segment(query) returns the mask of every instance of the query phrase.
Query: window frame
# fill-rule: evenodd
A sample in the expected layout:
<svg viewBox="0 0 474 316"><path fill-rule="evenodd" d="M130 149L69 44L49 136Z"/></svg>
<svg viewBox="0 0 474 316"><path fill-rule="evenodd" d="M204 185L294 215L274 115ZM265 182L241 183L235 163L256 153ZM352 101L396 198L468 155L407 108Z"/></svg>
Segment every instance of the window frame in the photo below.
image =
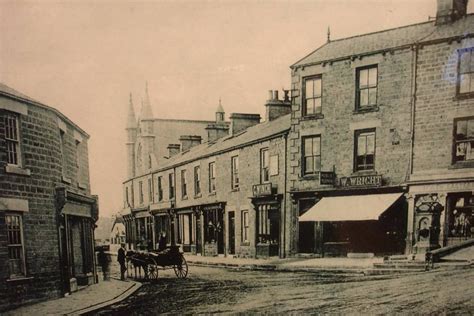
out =
<svg viewBox="0 0 474 316"><path fill-rule="evenodd" d="M143 187L143 181L140 180L139 183L139 201L140 205L143 204L144 204L144 200Z"/></svg>
<svg viewBox="0 0 474 316"><path fill-rule="evenodd" d="M354 172L375 171L376 153L376 128L367 128L365 129L355 130L354 133L354 145L353 170ZM363 134L367 134L369 133L373 133L374 137L373 146L373 162L372 167L371 169L363 168L365 169L360 169L357 162L358 154L359 137ZM366 151L367 153L367 141L366 143ZM369 155L365 154L364 156L368 156ZM367 166L367 163L363 164Z"/></svg>
<svg viewBox="0 0 474 316"><path fill-rule="evenodd" d="M469 116L467 117L463 117L455 118L453 121L453 131L452 152L452 164L455 165L474 165L474 159L466 160L456 160L456 152L457 144L459 143L463 143L474 142L474 136L470 138L466 135L466 139L461 140L457 140L456 138L457 132L457 126L460 121L474 121L474 116Z"/></svg>
<svg viewBox="0 0 474 316"><path fill-rule="evenodd" d="M19 167L23 166L22 165L21 137L20 132L20 115L6 111L5 113L4 120L5 128L4 137L6 144L7 164ZM17 160L14 162L10 161L10 153L9 144L12 144L14 149L12 151L13 156L14 154L13 160ZM15 126L10 126L9 122L12 122L13 121ZM14 136L12 138L8 136ZM7 131L10 130L10 133Z"/></svg>
<svg viewBox="0 0 474 316"><path fill-rule="evenodd" d="M260 182L261 184L270 182L270 154L268 146L267 148L262 148L260 151Z"/></svg>
<svg viewBox="0 0 474 316"><path fill-rule="evenodd" d="M355 107L356 111L365 111L375 109L378 107L378 99L379 81L378 79L379 75L378 68L378 64L372 64L356 68L356 82L355 91L356 89L355 98L356 98ZM370 69L376 69L376 81L375 86L368 85L362 89L360 87L360 77L361 71L368 71L367 79L369 83L369 77ZM368 100L368 105L361 106L361 90L370 90L375 88L375 104L370 104L370 93L369 91L367 102Z"/></svg>
<svg viewBox="0 0 474 316"><path fill-rule="evenodd" d="M471 60L474 59L474 47L469 47L471 48L467 48L459 49L458 52L457 74L456 81L456 93L457 97L464 98L470 98L474 97L474 69L471 69L471 64L474 64L474 61ZM473 90L466 92L461 92L461 76L465 74L469 74L470 78L470 86L473 86ZM462 55L466 53L470 53L469 71L461 73L462 69L461 64L462 59Z"/></svg>
<svg viewBox="0 0 474 316"><path fill-rule="evenodd" d="M249 215L249 211L247 210L242 210L241 213L241 244L249 244L250 242L249 234L250 230L250 224Z"/></svg>
<svg viewBox="0 0 474 316"><path fill-rule="evenodd" d="M168 177L169 185L169 199L171 200L175 198L175 180L174 173L169 173Z"/></svg>
<svg viewBox="0 0 474 316"><path fill-rule="evenodd" d="M231 189L234 190L238 190L239 188L239 160L238 155L236 155L231 157Z"/></svg>
<svg viewBox="0 0 474 316"><path fill-rule="evenodd" d="M149 178L148 181L148 197L150 202L153 202L153 183L152 178Z"/></svg>
<svg viewBox="0 0 474 316"><path fill-rule="evenodd" d="M158 176L157 179L157 187L158 201L162 201L163 199L163 185L162 176Z"/></svg>
<svg viewBox="0 0 474 316"><path fill-rule="evenodd" d="M195 196L200 195L201 193L201 173L200 166L194 166L194 192Z"/></svg>
<svg viewBox="0 0 474 316"><path fill-rule="evenodd" d="M187 171L186 169L182 169L180 173L181 175L181 197L183 198L187 198Z"/></svg>
<svg viewBox="0 0 474 316"><path fill-rule="evenodd" d="M26 262L25 251L25 245L23 223L23 214L15 212L11 212L7 211L5 214L5 220L6 242L6 247L8 250L8 261L9 277L10 279L23 278L27 276ZM9 233L8 221L7 218L10 217L17 217L19 220L19 232L20 244L16 243L16 244L11 243L9 238L12 234ZM22 256L20 261L21 265L20 270L21 268L21 274L16 274L11 271L10 262L12 260L19 260L10 258L11 253L10 252L10 247L22 248L19 253Z"/></svg>
<svg viewBox="0 0 474 316"><path fill-rule="evenodd" d="M216 163L214 162L210 162L208 166L209 170L209 193L214 193L216 190Z"/></svg>
<svg viewBox="0 0 474 316"><path fill-rule="evenodd" d="M313 117L322 115L322 103L323 101L322 97L323 93L323 87L322 74L317 74L319 75L313 75L306 77L303 78L302 94L303 114L304 117ZM321 94L315 96L314 93L314 88L313 91L313 95L311 98L307 98L306 94L306 90L307 82L311 81L315 81L317 80L321 81L320 82L321 90ZM309 114L308 113L308 99L316 100L320 100L320 107L319 105L320 111L316 113L316 107L317 106L313 105L313 113Z"/></svg>
<svg viewBox="0 0 474 316"><path fill-rule="evenodd" d="M310 135L302 137L302 151L301 149L302 155L302 175L305 176L312 176L317 175L320 173L321 169L322 149L321 134L316 134L318 135ZM310 139L314 139L316 138L320 139L319 140L319 155L317 155L306 156L305 143L306 140ZM306 158L309 157L313 157L313 163L314 161L314 157L318 157L319 156L319 169L314 168L313 172L307 172L306 163ZM312 151L314 152L313 145L312 147Z"/></svg>

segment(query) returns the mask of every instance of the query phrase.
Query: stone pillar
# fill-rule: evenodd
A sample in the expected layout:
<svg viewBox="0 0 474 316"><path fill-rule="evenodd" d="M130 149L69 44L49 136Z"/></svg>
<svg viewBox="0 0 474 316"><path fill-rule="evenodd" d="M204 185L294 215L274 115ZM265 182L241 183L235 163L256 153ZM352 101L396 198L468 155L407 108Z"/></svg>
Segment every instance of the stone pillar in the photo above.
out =
<svg viewBox="0 0 474 316"><path fill-rule="evenodd" d="M447 200L447 195L446 193L442 193L438 195L439 201L439 203L443 206L443 210L441 211L440 218L440 222L439 243L441 247L447 246L446 245L446 238L448 234L447 235L446 219L448 215L447 208L448 205Z"/></svg>
<svg viewBox="0 0 474 316"><path fill-rule="evenodd" d="M407 200L408 204L407 224L406 241L406 245L405 254L412 254L413 252L414 238L415 225L414 221L415 215L415 202L414 195L410 193L404 195Z"/></svg>

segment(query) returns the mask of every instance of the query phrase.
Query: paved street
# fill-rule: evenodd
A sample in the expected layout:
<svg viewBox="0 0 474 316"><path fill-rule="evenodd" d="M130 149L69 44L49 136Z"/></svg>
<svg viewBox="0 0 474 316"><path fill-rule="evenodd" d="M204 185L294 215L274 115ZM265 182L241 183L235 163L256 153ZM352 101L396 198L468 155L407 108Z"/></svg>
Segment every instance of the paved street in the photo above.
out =
<svg viewBox="0 0 474 316"><path fill-rule="evenodd" d="M300 313L368 313L372 314L393 313L474 313L474 289L470 280L474 280L474 270L439 271L391 277L352 275L339 275L307 273L244 271L216 268L190 266L190 272L188 278L184 280L177 279L172 271L161 272L158 282L144 284L140 290L124 301L95 313L100 315L117 314L124 314L200 313L293 312Z"/></svg>

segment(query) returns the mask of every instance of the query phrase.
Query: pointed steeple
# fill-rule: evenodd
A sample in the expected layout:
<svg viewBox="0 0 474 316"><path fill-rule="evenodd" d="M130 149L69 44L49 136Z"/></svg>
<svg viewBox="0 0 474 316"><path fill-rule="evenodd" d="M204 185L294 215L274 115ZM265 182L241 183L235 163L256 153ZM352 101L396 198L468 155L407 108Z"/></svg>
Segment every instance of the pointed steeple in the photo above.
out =
<svg viewBox="0 0 474 316"><path fill-rule="evenodd" d="M126 128L128 129L135 128L137 127L137 123L135 115L135 112L133 104L132 93L130 93L130 95L128 111L127 123Z"/></svg>
<svg viewBox="0 0 474 316"><path fill-rule="evenodd" d="M224 120L225 111L224 110L221 102L221 98L219 98L219 104L216 110L216 122L223 122Z"/></svg>
<svg viewBox="0 0 474 316"><path fill-rule="evenodd" d="M145 91L145 98L143 102L142 103L142 107L140 117L141 115L141 119L152 119L153 117L153 115L150 102L148 91L148 82L146 82Z"/></svg>

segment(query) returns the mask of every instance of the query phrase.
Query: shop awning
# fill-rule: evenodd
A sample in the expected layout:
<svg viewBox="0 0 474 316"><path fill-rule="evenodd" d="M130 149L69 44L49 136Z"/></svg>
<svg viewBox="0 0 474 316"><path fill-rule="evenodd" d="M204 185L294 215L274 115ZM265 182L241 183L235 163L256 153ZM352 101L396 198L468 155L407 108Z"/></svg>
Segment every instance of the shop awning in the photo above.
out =
<svg viewBox="0 0 474 316"><path fill-rule="evenodd" d="M299 217L299 222L316 221L353 221L378 220L380 215L384 212L398 200L403 193L391 193L389 194L355 195L349 196L325 197L323 198L305 213Z"/></svg>

